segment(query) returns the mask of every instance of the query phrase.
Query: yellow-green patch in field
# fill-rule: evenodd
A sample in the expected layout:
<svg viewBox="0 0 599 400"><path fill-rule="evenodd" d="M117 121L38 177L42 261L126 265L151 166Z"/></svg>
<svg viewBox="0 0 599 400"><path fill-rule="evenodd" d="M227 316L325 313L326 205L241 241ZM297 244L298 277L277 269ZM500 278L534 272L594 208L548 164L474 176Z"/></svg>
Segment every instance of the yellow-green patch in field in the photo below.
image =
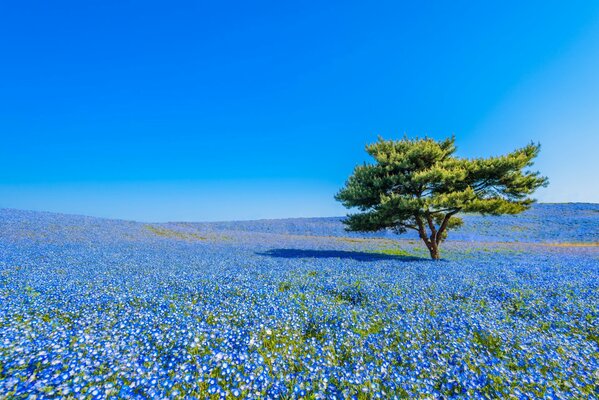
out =
<svg viewBox="0 0 599 400"><path fill-rule="evenodd" d="M201 236L195 233L183 232L161 227L150 225L146 225L145 228L149 231L156 235L161 237L178 239L183 240L191 240L189 241L198 240L206 240L206 237Z"/></svg>

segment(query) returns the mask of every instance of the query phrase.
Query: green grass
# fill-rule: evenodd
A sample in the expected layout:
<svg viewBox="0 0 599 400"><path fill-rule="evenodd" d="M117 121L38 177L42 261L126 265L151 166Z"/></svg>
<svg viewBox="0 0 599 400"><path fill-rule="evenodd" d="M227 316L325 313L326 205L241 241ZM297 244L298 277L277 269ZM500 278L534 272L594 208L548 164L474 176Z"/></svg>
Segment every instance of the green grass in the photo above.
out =
<svg viewBox="0 0 599 400"><path fill-rule="evenodd" d="M384 249L379 249L371 251L369 252L376 254L381 254L394 256L409 257L416 257L415 255L403 249L397 248L388 248Z"/></svg>

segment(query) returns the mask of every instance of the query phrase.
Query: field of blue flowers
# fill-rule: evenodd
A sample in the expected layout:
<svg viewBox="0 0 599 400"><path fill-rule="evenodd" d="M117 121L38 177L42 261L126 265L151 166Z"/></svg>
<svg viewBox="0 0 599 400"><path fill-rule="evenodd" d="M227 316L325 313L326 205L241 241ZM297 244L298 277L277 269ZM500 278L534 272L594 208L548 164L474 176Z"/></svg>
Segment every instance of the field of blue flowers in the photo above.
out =
<svg viewBox="0 0 599 400"><path fill-rule="evenodd" d="M440 398L444 397L559 398L599 398L599 205L571 204L567 205L539 205L521 216L494 218L467 216L464 230L453 233L442 249L444 261L428 261L426 248L410 236L346 234L337 218L200 224L188 223L152 224L0 209L0 398L186 398L358 398Z"/></svg>

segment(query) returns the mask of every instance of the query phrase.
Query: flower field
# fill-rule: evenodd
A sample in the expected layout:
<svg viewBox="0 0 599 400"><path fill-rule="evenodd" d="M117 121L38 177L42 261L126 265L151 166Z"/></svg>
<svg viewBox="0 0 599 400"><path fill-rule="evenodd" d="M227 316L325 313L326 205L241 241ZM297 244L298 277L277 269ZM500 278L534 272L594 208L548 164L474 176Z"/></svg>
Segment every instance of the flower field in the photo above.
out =
<svg viewBox="0 0 599 400"><path fill-rule="evenodd" d="M309 398L449 398L453 397L522 398L599 398L599 205L567 205L539 205L521 216L495 218L467 217L464 229L450 235L439 262L428 261L425 246L409 236L345 234L338 219L307 219L229 223L182 223L152 224L0 209L0 398L208 398Z"/></svg>

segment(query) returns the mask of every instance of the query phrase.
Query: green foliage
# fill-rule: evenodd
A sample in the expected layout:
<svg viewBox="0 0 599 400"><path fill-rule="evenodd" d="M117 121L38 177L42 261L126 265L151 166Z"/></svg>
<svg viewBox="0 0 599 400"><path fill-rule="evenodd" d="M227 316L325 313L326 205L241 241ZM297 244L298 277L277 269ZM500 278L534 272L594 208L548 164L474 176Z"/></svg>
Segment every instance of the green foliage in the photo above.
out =
<svg viewBox="0 0 599 400"><path fill-rule="evenodd" d="M302 332L302 336L305 340L314 339L318 341L323 341L325 336L325 330L321 322L314 317L315 316L310 316L303 326Z"/></svg>
<svg viewBox="0 0 599 400"><path fill-rule="evenodd" d="M331 290L329 294L333 295L336 300L341 303L348 303L354 306L359 306L365 304L368 300L367 293L361 288L361 283L359 281L351 285L347 285Z"/></svg>
<svg viewBox="0 0 599 400"><path fill-rule="evenodd" d="M496 157L467 159L455 156L455 137L441 141L428 138L420 139L384 140L380 138L376 143L366 146L366 152L374 158L375 163L359 165L335 198L348 208L356 208L361 212L349 215L345 221L348 231L377 231L383 229L391 229L398 233L404 233L409 229L416 230L429 249L433 258L439 258L438 246L447 236L447 232L462 225L463 220L455 215L461 212L472 212L491 215L516 214L528 209L534 200L529 197L536 189L547 184L547 178L540 176L538 172L525 171L540 152L540 145L531 143L506 155Z"/></svg>
<svg viewBox="0 0 599 400"><path fill-rule="evenodd" d="M496 357L503 357L504 353L502 346L502 341L500 337L491 333L482 331L473 331L473 342L477 344L490 353Z"/></svg>
<svg viewBox="0 0 599 400"><path fill-rule="evenodd" d="M289 291L292 287L291 283L286 281L283 281L279 283L278 288L279 292L284 292Z"/></svg>

